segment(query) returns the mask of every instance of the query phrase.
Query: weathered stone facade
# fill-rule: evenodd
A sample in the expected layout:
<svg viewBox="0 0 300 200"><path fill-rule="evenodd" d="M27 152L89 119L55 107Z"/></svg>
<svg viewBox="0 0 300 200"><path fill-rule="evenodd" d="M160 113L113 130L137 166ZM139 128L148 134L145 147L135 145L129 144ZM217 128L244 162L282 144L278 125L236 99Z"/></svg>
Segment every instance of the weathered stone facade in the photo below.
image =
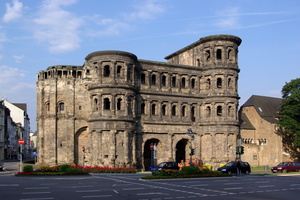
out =
<svg viewBox="0 0 300 200"><path fill-rule="evenodd" d="M244 146L244 154L241 156L242 160L248 161L253 167L258 166L274 166L281 162L287 161L291 161L290 155L284 148L283 140L281 135L277 133L277 124L279 116L279 112L282 99L278 98L269 97L253 95L241 106L239 113L241 124L241 131L242 146Z"/></svg>
<svg viewBox="0 0 300 200"><path fill-rule="evenodd" d="M138 59L134 54L120 51L100 51L89 54L83 66L53 66L44 71L40 71L37 78L37 115L39 146L39 152L38 163L69 163L104 166L132 166L147 170L150 164L150 143L157 143L157 162L169 160L178 161L189 158L191 139L186 133L188 128L192 128L195 134L195 138L192 142L195 153L194 158L201 158L205 164L216 166L222 163L235 159L235 151L239 127L237 112L239 98L237 88L239 68L237 54L241 39L235 36L227 35L215 35L202 38L194 43L166 57L168 62L158 62ZM81 151L85 146L85 154Z"/></svg>

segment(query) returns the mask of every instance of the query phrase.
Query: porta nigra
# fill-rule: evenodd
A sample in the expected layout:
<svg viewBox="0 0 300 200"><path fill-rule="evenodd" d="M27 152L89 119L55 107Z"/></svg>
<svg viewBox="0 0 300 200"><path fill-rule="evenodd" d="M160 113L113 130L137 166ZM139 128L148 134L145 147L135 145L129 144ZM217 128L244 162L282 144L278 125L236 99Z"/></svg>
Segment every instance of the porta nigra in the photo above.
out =
<svg viewBox="0 0 300 200"><path fill-rule="evenodd" d="M236 158L235 152L239 135L238 108L239 97L238 92L238 47L241 42L240 38L230 35L214 35L201 38L197 41L165 57L168 62L161 62L138 59L136 55L121 51L97 51L86 56L84 64L79 66L67 65L56 65L39 72L37 76L37 110L39 163L56 164L68 163L89 166L134 167L143 170L148 170L151 162L151 156L150 143L156 144L157 150L157 163L164 161L178 161L190 159L190 146L196 150L193 158L201 159L203 163L214 167ZM186 132L190 128L194 133L194 141Z"/></svg>

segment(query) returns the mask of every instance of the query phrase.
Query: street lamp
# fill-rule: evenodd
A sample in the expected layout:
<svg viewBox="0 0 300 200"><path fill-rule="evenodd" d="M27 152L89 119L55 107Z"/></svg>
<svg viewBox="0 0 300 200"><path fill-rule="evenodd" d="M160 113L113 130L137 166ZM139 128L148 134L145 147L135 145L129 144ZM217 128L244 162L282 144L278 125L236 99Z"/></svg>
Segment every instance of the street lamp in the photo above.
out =
<svg viewBox="0 0 300 200"><path fill-rule="evenodd" d="M195 150L192 146L192 141L193 141L195 137L194 138L194 133L190 127L189 129L187 129L186 135L187 133L190 137L190 141L191 139L190 143L191 143L190 147L189 147L191 151L189 155L190 155L190 163L191 167L193 164L192 160L192 156L194 155Z"/></svg>

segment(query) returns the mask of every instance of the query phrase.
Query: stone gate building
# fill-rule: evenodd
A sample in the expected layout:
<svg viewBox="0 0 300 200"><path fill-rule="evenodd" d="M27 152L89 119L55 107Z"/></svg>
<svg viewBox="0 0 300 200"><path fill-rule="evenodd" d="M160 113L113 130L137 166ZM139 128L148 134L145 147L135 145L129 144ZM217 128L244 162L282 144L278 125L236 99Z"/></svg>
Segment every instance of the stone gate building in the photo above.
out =
<svg viewBox="0 0 300 200"><path fill-rule="evenodd" d="M157 147L157 162L166 161L177 161L189 159L190 145L196 150L193 158L199 158L206 164L217 166L222 163L235 159L236 142L239 135L239 124L237 115L239 98L237 85L239 69L238 64L238 47L242 40L236 36L226 35L214 35L202 38L194 43L166 57L167 62L160 62L138 59L134 54L121 51L100 51L91 53L86 56L83 66L58 65L49 67L37 74L37 117L39 142L38 147L38 163L72 163L91 166L106 166L135 167L146 170L150 167L150 144L155 143ZM192 140L186 132L190 127L193 131L196 139Z"/></svg>

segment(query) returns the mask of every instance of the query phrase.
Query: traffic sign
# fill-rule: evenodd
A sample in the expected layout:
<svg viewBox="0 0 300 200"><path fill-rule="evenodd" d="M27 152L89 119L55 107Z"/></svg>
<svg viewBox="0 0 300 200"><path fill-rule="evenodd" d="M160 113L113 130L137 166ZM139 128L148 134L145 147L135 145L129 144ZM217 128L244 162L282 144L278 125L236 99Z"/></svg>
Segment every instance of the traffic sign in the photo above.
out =
<svg viewBox="0 0 300 200"><path fill-rule="evenodd" d="M150 150L153 150L154 146L152 142L150 145Z"/></svg>
<svg viewBox="0 0 300 200"><path fill-rule="evenodd" d="M23 139L19 139L18 143L20 144L24 144L25 143Z"/></svg>

